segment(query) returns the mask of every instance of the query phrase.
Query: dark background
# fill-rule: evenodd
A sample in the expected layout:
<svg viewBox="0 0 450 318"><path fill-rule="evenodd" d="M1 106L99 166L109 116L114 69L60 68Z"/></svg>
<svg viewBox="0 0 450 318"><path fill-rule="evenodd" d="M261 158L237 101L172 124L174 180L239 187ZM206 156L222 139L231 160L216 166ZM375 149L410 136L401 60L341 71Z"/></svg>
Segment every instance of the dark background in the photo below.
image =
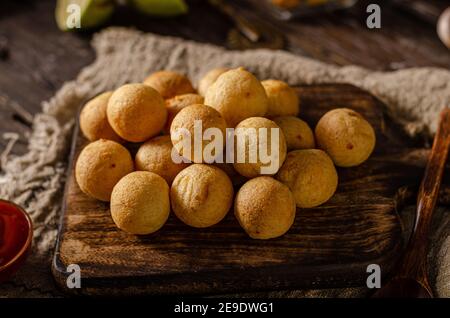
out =
<svg viewBox="0 0 450 318"><path fill-rule="evenodd" d="M439 40L435 31L438 13L450 3L446 0L410 1L392 0L388 1L360 1L356 6L349 10L323 14L288 22L265 19L275 28L284 33L288 41L286 49L294 53L341 65L356 64L378 70L393 70L401 68L419 66L432 66L450 68L450 52ZM24 1L0 0L0 152L4 149L7 142L1 135L9 131L24 133L30 130L30 114L38 113L42 101L49 99L64 82L75 77L82 67L92 62L95 57L89 43L93 33L98 30L81 33L65 33L58 30L54 18L55 0ZM127 9L117 11L108 25L132 26L145 31L168 35L225 46L228 32L233 25L229 19L203 0L188 0L190 11L188 15L170 19L151 18ZM379 3L382 9L382 29L370 30L364 25L367 15L365 11L368 3ZM258 4L258 0L229 0L233 4L238 4L242 15L252 15L256 11L248 3ZM26 138L22 138L14 149L15 154L26 151Z"/></svg>

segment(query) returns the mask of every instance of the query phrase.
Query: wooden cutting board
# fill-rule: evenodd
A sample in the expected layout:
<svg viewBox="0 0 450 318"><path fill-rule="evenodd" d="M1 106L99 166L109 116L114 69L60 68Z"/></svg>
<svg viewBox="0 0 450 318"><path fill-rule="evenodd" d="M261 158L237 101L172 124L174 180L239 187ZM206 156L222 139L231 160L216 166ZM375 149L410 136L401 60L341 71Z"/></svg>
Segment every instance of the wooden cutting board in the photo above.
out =
<svg viewBox="0 0 450 318"><path fill-rule="evenodd" d="M402 246L402 227L397 211L411 195L420 182L427 154L427 150L414 148L414 144L385 116L385 106L370 94L350 85L319 85L298 87L301 98L301 117L314 127L319 118L327 111L339 107L347 107L362 113L376 129L377 146L369 160L358 167L338 169L339 187L333 198L324 205L310 209L299 209L293 226L285 236L270 240L252 240L240 228L231 210L225 220L210 228L196 229L184 225L172 213L166 225L159 232L146 236L134 236L118 230L111 219L108 204L91 199L81 192L74 179L74 163L80 151L88 143L77 128L75 132L58 240L53 263L53 273L59 285L66 290L66 269L69 264L78 264L81 269L82 289L69 291L85 294L183 294L221 293L294 288L308 288L364 285L367 277L366 268L368 264L379 264L384 275L391 268Z"/></svg>

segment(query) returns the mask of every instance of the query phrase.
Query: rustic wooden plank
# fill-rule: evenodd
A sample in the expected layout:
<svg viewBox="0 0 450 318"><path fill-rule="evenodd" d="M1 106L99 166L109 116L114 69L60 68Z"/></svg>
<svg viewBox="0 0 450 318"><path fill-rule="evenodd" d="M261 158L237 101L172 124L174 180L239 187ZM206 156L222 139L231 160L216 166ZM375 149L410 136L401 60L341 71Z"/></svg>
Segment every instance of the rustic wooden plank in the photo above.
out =
<svg viewBox="0 0 450 318"><path fill-rule="evenodd" d="M298 87L303 107L302 116L313 126L324 112L335 107L350 107L362 113L374 126L378 140L376 150L370 159L360 166L349 169L338 168L340 182L337 193L328 203L316 208L299 210L294 224L290 231L281 238L264 241L250 239L239 226L231 211L222 222L210 228L198 230L184 225L172 214L163 229L149 236L135 236L124 233L115 227L110 216L108 204L91 199L82 193L74 180L72 164L65 196L65 208L53 268L56 280L64 289L67 265L75 263L81 266L83 278L83 293L94 294L125 293L129 294L158 293L212 293L281 288L347 286L364 283L366 275L365 269L368 264L377 263L387 272L395 260L401 246L401 224L395 208L404 204L405 196L398 195L400 189L417 186L423 171L423 166L409 156L414 150L414 143L403 137L401 133L386 117L383 111L384 106L372 96L350 85L319 85ZM87 142L77 130L74 142L74 159Z"/></svg>
<svg viewBox="0 0 450 318"><path fill-rule="evenodd" d="M373 1L367 0L360 1L352 9L306 17L298 18L288 22L278 21L268 14L258 10L260 0L244 0L248 5L240 10L241 14L252 17L263 14L266 22L270 23L288 38L288 50L312 57L323 61L340 65L356 64L375 70L392 70L409 67L420 66L437 66L450 68L450 55L448 50L440 41L433 26L422 22L394 7L390 3L385 1L381 6L382 11L381 16L382 24L381 29L369 30L366 25L366 6Z"/></svg>

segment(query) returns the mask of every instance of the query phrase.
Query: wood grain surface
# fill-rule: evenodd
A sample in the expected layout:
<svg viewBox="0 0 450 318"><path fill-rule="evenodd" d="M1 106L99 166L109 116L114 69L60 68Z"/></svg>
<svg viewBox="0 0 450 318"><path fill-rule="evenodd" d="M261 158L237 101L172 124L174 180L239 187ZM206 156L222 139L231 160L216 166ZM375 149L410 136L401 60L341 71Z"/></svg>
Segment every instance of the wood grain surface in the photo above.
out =
<svg viewBox="0 0 450 318"><path fill-rule="evenodd" d="M134 236L118 230L111 219L108 204L91 199L81 192L74 179L73 161L70 167L60 232L53 265L53 272L57 282L64 289L66 285L66 267L70 264L80 264L83 285L82 294L193 294L253 291L286 288L348 286L365 284L367 264L378 263L386 274L395 262L402 245L402 226L397 212L413 195L420 182L428 151L415 148L415 143L404 136L384 113L385 106L368 93L349 85L319 85L298 87L302 103L301 116L313 127L324 112L337 107L349 107L363 114L376 129L377 143L375 151L368 161L355 168L338 168L339 188L333 198L324 205L310 209L299 209L293 226L287 234L280 238L262 241L250 239L239 226L232 212L219 224L207 229L194 229L183 224L172 214L163 229L149 236ZM74 160L87 142L77 129L74 136L73 153Z"/></svg>

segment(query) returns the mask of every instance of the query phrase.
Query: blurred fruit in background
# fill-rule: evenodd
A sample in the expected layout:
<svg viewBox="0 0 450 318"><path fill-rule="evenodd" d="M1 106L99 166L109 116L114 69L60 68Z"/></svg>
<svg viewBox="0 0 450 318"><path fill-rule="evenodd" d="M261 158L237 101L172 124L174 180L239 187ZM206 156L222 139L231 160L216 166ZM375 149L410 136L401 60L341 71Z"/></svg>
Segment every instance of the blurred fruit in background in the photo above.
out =
<svg viewBox="0 0 450 318"><path fill-rule="evenodd" d="M281 8L285 8L287 9L295 7L299 5L300 4L300 0L271 0L272 3L277 6Z"/></svg>
<svg viewBox="0 0 450 318"><path fill-rule="evenodd" d="M450 48L450 7L448 7L441 15L439 18L437 26L437 32L442 42L449 48Z"/></svg>
<svg viewBox="0 0 450 318"><path fill-rule="evenodd" d="M165 17L170 17L188 13L188 7L184 0L129 0L125 1L111 0L58 0L56 5L55 16L58 27L63 31L82 30L93 28L100 26L107 22L114 12L117 5L127 5L146 15ZM78 6L80 15L80 21L78 29L70 21L76 11L72 5Z"/></svg>
<svg viewBox="0 0 450 318"><path fill-rule="evenodd" d="M188 7L184 0L129 0L129 3L132 5L142 13L157 16L174 16L184 14L188 12Z"/></svg>

